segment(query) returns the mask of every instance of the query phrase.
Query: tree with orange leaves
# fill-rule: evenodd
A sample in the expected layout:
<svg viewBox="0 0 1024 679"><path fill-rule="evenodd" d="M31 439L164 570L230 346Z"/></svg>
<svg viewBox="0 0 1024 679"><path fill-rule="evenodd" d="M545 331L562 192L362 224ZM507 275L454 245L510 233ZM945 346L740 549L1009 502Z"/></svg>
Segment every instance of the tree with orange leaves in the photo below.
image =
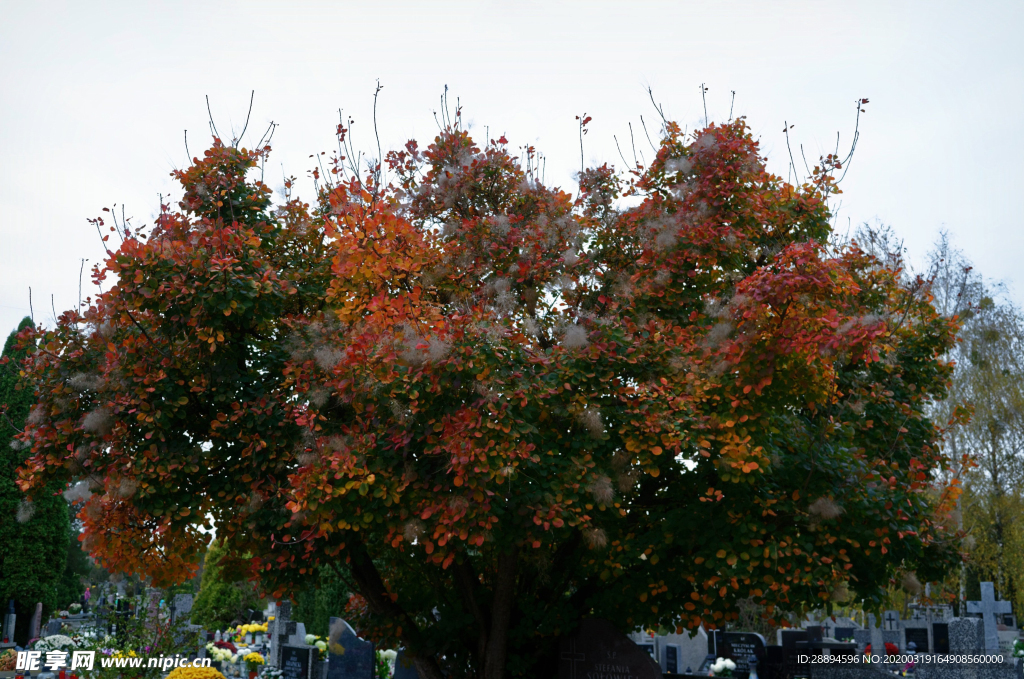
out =
<svg viewBox="0 0 1024 679"><path fill-rule="evenodd" d="M633 625L720 626L735 618L739 600L753 600L769 615L856 597L878 602L890 577L903 570L931 579L956 557L947 512L958 489L937 487L932 474L947 464L925 407L944 395L951 368L941 358L954 341L956 326L933 311L927 286L855 247L829 246L833 158L800 187L769 173L742 119L688 135L668 122L655 160L627 181L606 166L581 172L579 197L544 186L533 169L534 150L513 158L504 138L478 146L455 118L425 150L412 141L366 175L341 153L318 179L314 206L292 198L274 209L265 185L249 177L270 148L249 151L216 143L178 177L185 193L175 210L166 205L149 233L119 231L123 241L95 276L114 283L82 316L66 312L56 330L34 337L39 349L23 369L37 392L37 414L23 436L34 452L20 478L27 491L56 479L85 479L97 492L84 509L91 548L110 564L166 580L188 576L209 523L236 553L252 553L252 576L278 598L328 567L356 593L349 608L363 632L407 649L422 678L548 676L556 671L557 638L591 613ZM636 207L621 208L622 193L639 198Z"/></svg>

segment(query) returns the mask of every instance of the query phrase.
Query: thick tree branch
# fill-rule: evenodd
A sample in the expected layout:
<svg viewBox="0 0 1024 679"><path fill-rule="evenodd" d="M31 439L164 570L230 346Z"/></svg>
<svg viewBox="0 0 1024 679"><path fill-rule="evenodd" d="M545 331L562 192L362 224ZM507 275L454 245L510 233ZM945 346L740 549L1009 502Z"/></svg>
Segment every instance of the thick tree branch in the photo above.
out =
<svg viewBox="0 0 1024 679"><path fill-rule="evenodd" d="M352 536L348 552L351 560L350 569L354 580L361 594L367 601L371 609L378 615L396 621L401 628L401 637L415 665L421 679L445 679L442 671L434 658L424 653L419 642L422 635L414 620L396 603L391 599L381 576L364 545L357 536Z"/></svg>

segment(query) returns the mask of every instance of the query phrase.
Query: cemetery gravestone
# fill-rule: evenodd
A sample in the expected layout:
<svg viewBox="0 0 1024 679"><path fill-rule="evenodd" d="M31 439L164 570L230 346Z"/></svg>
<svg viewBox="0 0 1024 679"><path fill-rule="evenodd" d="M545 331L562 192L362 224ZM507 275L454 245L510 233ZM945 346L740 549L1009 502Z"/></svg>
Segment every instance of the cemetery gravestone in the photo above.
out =
<svg viewBox="0 0 1024 679"><path fill-rule="evenodd" d="M558 679L584 679L602 676L621 676L633 679L662 679L661 668L647 653L619 631L607 620L589 618L581 621L579 628L571 635L562 639L559 651Z"/></svg>
<svg viewBox="0 0 1024 679"><path fill-rule="evenodd" d="M359 638L347 622L339 618L331 617L330 622L330 634L328 643L329 657L327 679L372 679L374 675L375 655L373 643Z"/></svg>
<svg viewBox="0 0 1024 679"><path fill-rule="evenodd" d="M837 626L834 631L834 638L838 641L852 641L854 637L854 632L858 629L854 627L839 627Z"/></svg>
<svg viewBox="0 0 1024 679"><path fill-rule="evenodd" d="M287 624L290 620L291 608L291 602L286 600L274 605L274 620L268 628L271 634L270 653L265 662L273 666L279 667L279 657L281 648L286 641L286 637Z"/></svg>
<svg viewBox="0 0 1024 679"><path fill-rule="evenodd" d="M307 646L303 647L287 645L282 645L281 650L281 660L280 669L282 673L280 679L309 679L311 661L311 655L314 649Z"/></svg>
<svg viewBox="0 0 1024 679"><path fill-rule="evenodd" d="M394 673L391 679L419 679L419 675L411 658L406 657L404 649L399 649L395 660Z"/></svg>
<svg viewBox="0 0 1024 679"><path fill-rule="evenodd" d="M293 646L298 646L305 645L305 641L306 631L304 623L300 622L296 622L294 631L292 631L289 635L288 643Z"/></svg>
<svg viewBox="0 0 1024 679"><path fill-rule="evenodd" d="M736 663L735 676L740 677L746 677L750 671L749 658L754 655L759 662L765 659L765 640L760 634L752 633L716 631L709 639L709 655L729 659ZM808 637L814 628L807 628Z"/></svg>
<svg viewBox="0 0 1024 679"><path fill-rule="evenodd" d="M9 602L7 611L4 617L2 636L0 636L0 643L7 645L14 645L14 634L16 619L16 614L13 598Z"/></svg>
<svg viewBox="0 0 1024 679"><path fill-rule="evenodd" d="M933 652L937 654L946 654L950 653L949 635L949 623L945 622L935 622L931 624L932 630Z"/></svg>
<svg viewBox="0 0 1024 679"><path fill-rule="evenodd" d="M983 621L984 644L983 649L989 652L999 652L999 640L997 630L998 621L1006 614L1012 614L1011 602L1005 601L996 601L993 582L981 582L981 601L966 601L968 614L980 614Z"/></svg>
<svg viewBox="0 0 1024 679"><path fill-rule="evenodd" d="M868 614L869 641L872 655L884 656L886 652L884 644L883 629L878 626L874 614Z"/></svg>
<svg viewBox="0 0 1024 679"><path fill-rule="evenodd" d="M32 639L39 637L42 613L42 604L40 601L36 606L34 613L30 621L29 630L29 638Z"/></svg>
<svg viewBox="0 0 1024 679"><path fill-rule="evenodd" d="M59 633L61 628L61 624L62 624L60 619L52 619L47 622L42 636L46 637L55 635Z"/></svg>
<svg viewBox="0 0 1024 679"><path fill-rule="evenodd" d="M668 673L679 673L680 669L679 665L680 651L680 646L673 644L669 644L665 646L664 661L664 671Z"/></svg>
<svg viewBox="0 0 1024 679"><path fill-rule="evenodd" d="M963 653L968 654L977 653L985 648L984 620L978 618L956 618L948 624L948 632L950 653L957 654Z"/></svg>
<svg viewBox="0 0 1024 679"><path fill-rule="evenodd" d="M909 651L910 643L914 643L916 652L921 653L928 653L930 649L928 629L925 627L904 627L905 640Z"/></svg>
<svg viewBox="0 0 1024 679"><path fill-rule="evenodd" d="M193 594L176 594L172 601L172 621L181 620L189 620L191 611L193 606Z"/></svg>

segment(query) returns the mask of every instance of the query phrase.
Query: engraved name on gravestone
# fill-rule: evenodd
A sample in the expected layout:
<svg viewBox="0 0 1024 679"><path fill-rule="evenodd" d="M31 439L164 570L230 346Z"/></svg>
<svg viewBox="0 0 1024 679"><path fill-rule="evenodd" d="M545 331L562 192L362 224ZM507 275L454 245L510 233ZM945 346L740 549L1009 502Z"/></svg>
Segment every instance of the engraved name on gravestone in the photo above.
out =
<svg viewBox="0 0 1024 679"><path fill-rule="evenodd" d="M281 659L280 669L282 673L280 679L308 679L309 675L313 648L306 646L294 646L284 644L281 648L280 660Z"/></svg>
<svg viewBox="0 0 1024 679"><path fill-rule="evenodd" d="M662 679L661 668L648 653L619 631L607 620L589 618L583 620L574 632L560 641L558 679L586 679L595 677L618 676L634 679Z"/></svg>
<svg viewBox="0 0 1024 679"><path fill-rule="evenodd" d="M328 645L329 654L328 673L328 679L373 679L374 674L375 658L374 646L372 642L360 639L353 629L343 619L332 617L330 621L330 629Z"/></svg>
<svg viewBox="0 0 1024 679"><path fill-rule="evenodd" d="M733 675L741 678L746 677L750 672L749 658L754 655L759 662L764 660L766 642L761 634L745 632L722 632L716 630L709 638L709 655L730 659L737 665ZM807 628L809 636L815 627Z"/></svg>

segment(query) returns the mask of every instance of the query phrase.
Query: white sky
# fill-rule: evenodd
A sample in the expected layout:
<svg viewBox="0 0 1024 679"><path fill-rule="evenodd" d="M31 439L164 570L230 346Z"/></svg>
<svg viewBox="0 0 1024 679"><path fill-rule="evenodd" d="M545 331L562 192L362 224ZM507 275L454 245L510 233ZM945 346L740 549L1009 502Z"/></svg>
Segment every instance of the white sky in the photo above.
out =
<svg viewBox="0 0 1024 679"><path fill-rule="evenodd" d="M377 120L385 152L416 136L424 146L437 132L432 114L446 83L476 130L506 135L513 145L534 144L547 155L547 183L570 187L580 160L575 115L594 116L584 145L587 162L621 164L612 137L616 134L630 158L628 123L657 120L645 90L650 85L669 116L692 129L704 118L698 86L706 82L709 118L727 119L731 89L736 91L735 115L746 115L775 172L787 174L783 122L794 124L793 139L807 148L809 161L851 138L856 98L870 97L857 154L844 186L839 224L881 220L895 228L919 263L941 227L947 228L985 276L1009 283L1015 300L1024 299L1016 262L1024 253L1020 208L1024 146L1024 2L799 2L795 1L621 2L182 2L58 3L3 0L0 11L0 331L5 335L28 311L31 285L36 319L52 325L51 294L58 314L77 303L80 258L95 263L104 254L95 231L85 220L117 202L139 223L152 222L160 193L178 195L168 172L187 163L182 131L188 129L191 154L199 156L209 142L205 94L222 135L242 130L252 89L257 92L246 141L253 144L272 119L279 123L267 183L278 189L283 171L301 178L299 195L310 198L310 154L333 148L338 107L356 119L355 140L365 151L372 148L372 94L378 77L383 85ZM650 147L641 136L636 145L649 159Z"/></svg>

